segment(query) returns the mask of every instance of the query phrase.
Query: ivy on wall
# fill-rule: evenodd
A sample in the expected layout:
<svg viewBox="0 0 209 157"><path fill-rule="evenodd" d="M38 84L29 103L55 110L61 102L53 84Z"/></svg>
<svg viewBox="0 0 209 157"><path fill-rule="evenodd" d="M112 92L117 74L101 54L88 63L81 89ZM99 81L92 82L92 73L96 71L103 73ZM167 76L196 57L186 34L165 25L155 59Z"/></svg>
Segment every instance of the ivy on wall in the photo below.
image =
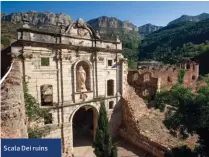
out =
<svg viewBox="0 0 209 157"><path fill-rule="evenodd" d="M37 124L41 121L40 120L44 118L46 121L46 118L50 118L49 114L49 110L44 108L40 108L39 105L36 100L32 95L28 93L28 88L26 83L24 81L23 85L24 91L24 95L26 110L26 114L28 118L29 123L34 122L34 124ZM46 135L50 131L49 127L45 126L47 127L40 128L36 125L33 128L29 127L28 130L28 137L31 138L40 138Z"/></svg>
<svg viewBox="0 0 209 157"><path fill-rule="evenodd" d="M47 126L46 126L42 128L38 128L40 127L36 126L33 128L28 128L28 137L31 138L40 138L47 135L50 131L50 128Z"/></svg>

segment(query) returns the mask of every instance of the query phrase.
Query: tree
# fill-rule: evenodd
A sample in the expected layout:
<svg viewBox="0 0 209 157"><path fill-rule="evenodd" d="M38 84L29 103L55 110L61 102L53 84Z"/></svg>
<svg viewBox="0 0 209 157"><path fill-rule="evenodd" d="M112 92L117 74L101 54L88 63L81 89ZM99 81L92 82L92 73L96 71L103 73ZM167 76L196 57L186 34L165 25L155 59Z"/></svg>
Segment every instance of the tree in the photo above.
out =
<svg viewBox="0 0 209 157"><path fill-rule="evenodd" d="M209 157L209 96L208 98L209 92L209 82L207 85L202 87L198 90L196 94L192 93L192 90L181 85L174 85L170 91L165 91L162 93L158 93L156 97L156 103L157 103L156 107L162 110L165 108L165 104L169 104L171 106L168 110L166 114L167 115L164 123L167 128L171 130L176 130L180 129L180 132L183 138L187 138L189 133L195 133L199 135L199 146L196 147L194 151L188 150L190 149L186 147L174 148L172 151L172 157L191 156L191 157L195 156L202 157ZM208 81L208 75L202 78Z"/></svg>
<svg viewBox="0 0 209 157"><path fill-rule="evenodd" d="M98 126L96 130L96 133L93 145L94 149L95 148L94 152L97 157L117 157L117 150L116 146L112 143L112 140L109 131L107 115L106 109L104 103L102 101L99 113Z"/></svg>

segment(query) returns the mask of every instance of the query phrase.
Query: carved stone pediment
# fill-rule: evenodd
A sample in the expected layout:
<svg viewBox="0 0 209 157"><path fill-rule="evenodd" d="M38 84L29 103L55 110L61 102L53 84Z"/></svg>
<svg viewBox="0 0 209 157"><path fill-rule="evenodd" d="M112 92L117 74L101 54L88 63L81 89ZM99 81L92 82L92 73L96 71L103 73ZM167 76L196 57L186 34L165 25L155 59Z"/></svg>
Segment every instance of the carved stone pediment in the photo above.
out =
<svg viewBox="0 0 209 157"><path fill-rule="evenodd" d="M92 32L89 28L85 22L82 18L79 18L77 22L72 21L66 28L65 30L65 34L72 35L84 38L90 38L92 33Z"/></svg>
<svg viewBox="0 0 209 157"><path fill-rule="evenodd" d="M86 36L90 37L90 35L87 29L83 28L78 28L77 31L78 36L83 37L88 37Z"/></svg>

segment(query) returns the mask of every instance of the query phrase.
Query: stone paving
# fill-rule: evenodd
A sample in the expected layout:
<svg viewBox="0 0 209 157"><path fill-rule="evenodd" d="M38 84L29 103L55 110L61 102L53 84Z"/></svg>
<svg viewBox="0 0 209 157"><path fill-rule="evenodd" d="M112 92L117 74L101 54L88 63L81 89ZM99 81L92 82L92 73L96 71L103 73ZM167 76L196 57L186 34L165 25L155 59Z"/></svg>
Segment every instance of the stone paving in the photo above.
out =
<svg viewBox="0 0 209 157"><path fill-rule="evenodd" d="M119 157L152 157L152 156L148 154L144 151L139 149L132 145L122 140L118 141L117 140L118 156ZM74 148L74 157L96 157L93 152L94 149L93 149L91 145L92 145L92 141L88 139L85 138L79 139L76 138L76 146Z"/></svg>

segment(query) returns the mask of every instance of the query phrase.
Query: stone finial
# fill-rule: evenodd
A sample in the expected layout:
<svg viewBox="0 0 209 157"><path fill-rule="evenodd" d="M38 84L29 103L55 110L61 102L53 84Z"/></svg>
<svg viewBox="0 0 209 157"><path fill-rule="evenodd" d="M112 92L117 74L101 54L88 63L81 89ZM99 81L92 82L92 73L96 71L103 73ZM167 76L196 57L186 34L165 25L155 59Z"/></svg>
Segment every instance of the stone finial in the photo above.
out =
<svg viewBox="0 0 209 157"><path fill-rule="evenodd" d="M59 27L60 25L60 33L63 34L65 33L66 27L67 26L63 25L63 23L60 23Z"/></svg>
<svg viewBox="0 0 209 157"><path fill-rule="evenodd" d="M96 36L99 40L100 38L100 34L98 30L96 32Z"/></svg>
<svg viewBox="0 0 209 157"><path fill-rule="evenodd" d="M116 42L120 42L119 36L117 34L116 41Z"/></svg>
<svg viewBox="0 0 209 157"><path fill-rule="evenodd" d="M84 19L80 18L78 18L77 23L82 26L86 23L85 22Z"/></svg>

